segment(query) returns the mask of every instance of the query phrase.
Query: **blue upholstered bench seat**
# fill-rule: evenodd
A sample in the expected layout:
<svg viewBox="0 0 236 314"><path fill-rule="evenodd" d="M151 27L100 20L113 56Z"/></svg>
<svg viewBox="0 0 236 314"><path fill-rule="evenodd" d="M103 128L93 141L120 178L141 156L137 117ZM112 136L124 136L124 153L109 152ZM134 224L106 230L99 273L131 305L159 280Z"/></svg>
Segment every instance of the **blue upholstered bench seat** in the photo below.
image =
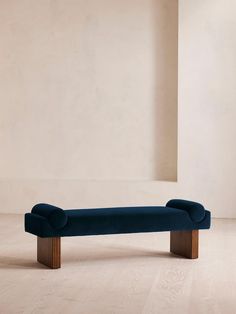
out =
<svg viewBox="0 0 236 314"><path fill-rule="evenodd" d="M204 209L202 205L198 203L182 200L171 200L164 206L145 206L123 207L85 209L77 209L63 210L57 207L47 204L39 204L35 205L30 213L25 214L25 231L43 238L48 237L83 236L88 235L110 234L146 232L171 231L191 230L200 229L206 229L210 228L210 212Z"/></svg>

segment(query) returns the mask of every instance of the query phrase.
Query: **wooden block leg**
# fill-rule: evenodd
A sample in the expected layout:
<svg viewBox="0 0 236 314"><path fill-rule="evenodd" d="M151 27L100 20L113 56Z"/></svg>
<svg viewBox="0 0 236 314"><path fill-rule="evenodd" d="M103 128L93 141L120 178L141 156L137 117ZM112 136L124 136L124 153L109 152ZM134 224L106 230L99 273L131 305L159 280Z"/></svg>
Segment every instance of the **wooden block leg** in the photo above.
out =
<svg viewBox="0 0 236 314"><path fill-rule="evenodd" d="M198 242L199 230L192 230L188 231L171 231L170 236L170 251L173 253L187 258L194 259L198 258Z"/></svg>
<svg viewBox="0 0 236 314"><path fill-rule="evenodd" d="M47 266L53 269L56 269L61 267L61 239L60 237L46 238L37 237L37 260L38 262Z"/></svg>

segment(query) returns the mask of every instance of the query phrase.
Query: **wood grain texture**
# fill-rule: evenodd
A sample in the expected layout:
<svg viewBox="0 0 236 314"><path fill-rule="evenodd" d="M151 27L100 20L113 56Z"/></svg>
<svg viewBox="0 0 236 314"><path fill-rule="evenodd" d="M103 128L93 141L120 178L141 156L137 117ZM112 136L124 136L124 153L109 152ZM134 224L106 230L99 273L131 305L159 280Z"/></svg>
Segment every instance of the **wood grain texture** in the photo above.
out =
<svg viewBox="0 0 236 314"><path fill-rule="evenodd" d="M47 266L53 269L56 269L61 267L61 239L60 237L46 238L37 237L37 260L38 262Z"/></svg>
<svg viewBox="0 0 236 314"><path fill-rule="evenodd" d="M170 234L170 251L175 254L192 259L194 259L198 258L198 246L199 240L198 242L199 234L199 230L191 230L189 231L171 231Z"/></svg>
<svg viewBox="0 0 236 314"><path fill-rule="evenodd" d="M201 258L193 261L186 258L182 258L169 252L170 236L169 232L81 237L63 237L63 268L53 271L38 263L35 257L36 249L36 238L23 230L24 215L2 214L0 218L0 313L9 314L99 314L235 314L236 302L235 296L236 286L236 253L234 249L236 241L236 220L224 219L213 219L211 230L201 230Z"/></svg>
<svg viewBox="0 0 236 314"><path fill-rule="evenodd" d="M175 254L192 259L198 258L198 236L199 230L193 230L191 231L171 231L170 236L170 251ZM61 237L45 238L37 237L37 261L42 264L52 269L57 269L61 267Z"/></svg>

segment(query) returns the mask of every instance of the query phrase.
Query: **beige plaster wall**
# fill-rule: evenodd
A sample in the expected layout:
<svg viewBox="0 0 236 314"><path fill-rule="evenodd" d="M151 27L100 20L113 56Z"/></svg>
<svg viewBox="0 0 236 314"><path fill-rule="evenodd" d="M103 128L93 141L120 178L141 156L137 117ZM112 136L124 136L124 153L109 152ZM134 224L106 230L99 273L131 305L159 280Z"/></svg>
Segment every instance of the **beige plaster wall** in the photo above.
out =
<svg viewBox="0 0 236 314"><path fill-rule="evenodd" d="M157 18L159 1L129 1L114 1L114 7L102 0L105 10L95 5L96 1L86 1L87 13L93 11L93 18L67 5L65 9L62 1L41 1L31 5L32 1L0 1L0 29L2 42L9 45L1 45L1 101L1 171L0 186L1 212L25 212L35 203L41 201L54 203L63 207L84 207L147 204L161 204L173 197L181 197L202 202L210 209L215 217L236 217L235 169L236 151L235 143L236 127L235 123L236 109L236 35L236 1L210 0L179 0L179 65L178 128L178 182L157 181L157 177L173 180L175 171L170 167L171 178L165 177L169 171L159 172L166 152L175 147L158 149L161 142L158 137L165 136L163 143L171 143L173 136L170 132L170 141L165 140L168 133L165 125L158 125L161 109L166 120L166 107L154 99L159 99L162 88L174 90L175 85L166 84L172 76L171 68L163 81L159 78L160 68L152 69L154 63L172 56L164 56L157 48L161 41L159 29L161 19ZM120 152L132 152L129 140L135 138L133 131L147 141L141 160L136 156L136 166L132 166L130 156L113 161L106 149L110 137L119 138ZM109 65L115 56L127 67L125 71L127 80L123 80L122 71L116 64L106 68L106 59L103 55L104 50L108 55ZM73 36L66 36L79 26L84 30L82 24L88 27L82 39L75 41ZM76 143L93 150L94 156L74 150ZM172 17L166 20L163 34L167 35L176 15L174 9ZM74 59L81 47L83 58L95 62L86 66L83 62ZM104 45L95 48L99 55L94 53L94 31ZM22 37L16 36L20 31L26 43L30 43L31 53L26 56ZM123 122L107 127L101 133L102 121ZM85 162L90 169L83 169L75 163L79 157ZM84 76L79 87L74 83L78 73ZM120 115L113 117L114 106L121 106ZM162 1L164 5L176 7L177 1ZM154 93L153 85L159 81L164 84ZM138 166L149 159L148 166L140 170ZM134 153L139 151L140 140L134 147ZM76 7L80 1L66 1ZM73 142L86 137L87 143ZM143 77L150 79L148 85L144 84ZM80 101L81 108L76 106L76 96ZM98 90L89 89L96 82ZM61 140L61 145L55 143L54 138ZM169 92L161 97L167 101ZM64 103L70 106L70 110L63 108ZM119 126L127 131L118 133ZM19 14L19 2L24 10ZM116 40L112 37L115 30L117 35ZM145 50L140 44L145 40ZM105 91L100 89L105 86L110 86ZM105 149L99 152L100 144ZM29 25L37 28L28 30ZM81 125L84 133L79 134ZM47 53L40 47L47 47ZM173 124L176 117L171 115ZM134 127L137 119L139 127ZM109 170L104 170L104 165L108 166ZM124 104L127 112L124 117ZM63 161L59 154L64 154ZM112 149L118 146L111 144ZM131 28L127 30L127 22ZM37 59L45 54L45 58ZM90 128L86 128L88 120ZM39 42L36 46L31 43Z"/></svg>
<svg viewBox="0 0 236 314"><path fill-rule="evenodd" d="M1 71L1 129L2 133L0 175L2 179L68 180L165 180L176 181L177 171L177 1L153 0L143 1L91 0L15 1L0 1Z"/></svg>

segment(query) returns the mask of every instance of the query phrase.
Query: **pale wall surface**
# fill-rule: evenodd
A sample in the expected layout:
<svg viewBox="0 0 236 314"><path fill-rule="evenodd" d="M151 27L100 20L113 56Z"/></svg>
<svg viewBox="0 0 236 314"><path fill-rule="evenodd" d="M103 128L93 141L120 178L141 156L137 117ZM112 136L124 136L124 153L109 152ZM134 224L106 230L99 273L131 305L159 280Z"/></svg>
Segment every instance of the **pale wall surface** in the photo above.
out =
<svg viewBox="0 0 236 314"><path fill-rule="evenodd" d="M161 204L173 197L181 197L202 202L210 209L215 217L236 217L235 169L236 151L235 143L236 127L235 121L236 109L236 90L235 86L236 74L236 22L235 18L236 4L235 0L224 1L196 0L179 0L179 94L178 117L178 182L143 181L139 180L125 181L112 181L82 180L78 177L63 179L55 176L61 173L61 167L57 163L57 155L51 157L45 158L45 170L52 165L57 169L50 178L43 173L37 178L32 178L25 176L15 178L3 176L8 171L2 171L0 187L1 212L23 212L27 210L35 203L41 201L54 203L66 207L85 207L117 205L150 204ZM12 86L8 78L9 85L4 87L5 94L9 97L8 106L12 106L12 112L18 111L23 117L24 111L20 113L20 107L15 108L15 88L20 88L21 80L19 76L19 85ZM50 91L52 100L56 92L63 98L60 80ZM39 107L42 101L35 99L33 92L29 87L24 93L30 93L29 99L36 102ZM40 126L41 109L32 117ZM9 145L13 135L17 137L21 124L8 139ZM17 113L11 123L20 123ZM32 121L28 121L29 129L26 134L31 134ZM60 130L60 125L56 125L52 132ZM53 147L54 143L48 138L48 145ZM47 117L49 122L55 118L51 115ZM132 11L126 0L127 10ZM1 141L7 135L1 133ZM69 147L61 147L62 153ZM19 154L22 154L22 147L19 146ZM55 64L52 68L52 78L55 68ZM44 130L39 130L40 137ZM32 167L37 167L32 160ZM15 27L17 32L17 27L12 24L11 29ZM5 107L1 101L1 109ZM5 157L11 159L12 155ZM56 31L55 36L59 36ZM62 137L64 133L60 131ZM72 65L67 64L68 68Z"/></svg>
<svg viewBox="0 0 236 314"><path fill-rule="evenodd" d="M196 199L202 199L212 210L214 215L218 217L236 217L236 195L235 191L236 183L236 125L235 121L236 115L236 21L235 16L236 4L234 0L222 1L202 0L198 1L192 0L190 1L179 1L179 22L180 27L179 40L179 130L179 181L181 185L181 192L187 193Z"/></svg>
<svg viewBox="0 0 236 314"><path fill-rule="evenodd" d="M176 181L177 171L177 43L177 1L153 0L143 1L91 0L21 1L0 1L1 67L1 129L2 133L1 146L2 151L0 171L2 179L27 179L46 180L50 179L101 180L165 180Z"/></svg>

